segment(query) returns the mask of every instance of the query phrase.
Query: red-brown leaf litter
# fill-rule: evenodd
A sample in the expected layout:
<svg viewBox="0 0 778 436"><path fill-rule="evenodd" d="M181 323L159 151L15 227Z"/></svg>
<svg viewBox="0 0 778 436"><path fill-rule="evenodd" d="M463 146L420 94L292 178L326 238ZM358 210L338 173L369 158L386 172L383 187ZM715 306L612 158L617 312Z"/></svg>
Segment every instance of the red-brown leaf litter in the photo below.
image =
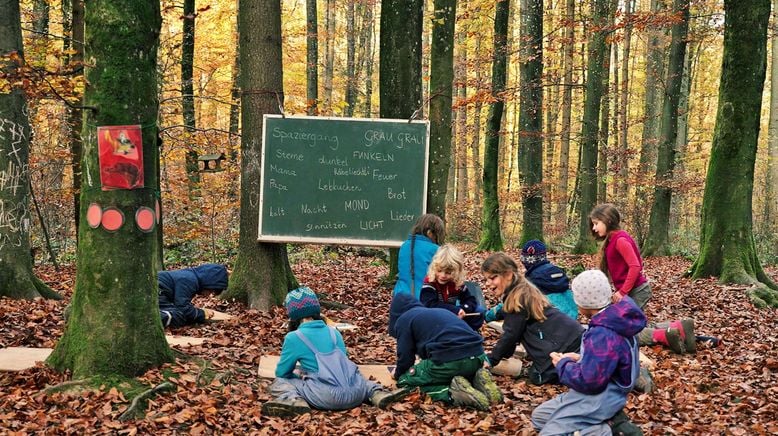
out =
<svg viewBox="0 0 778 436"><path fill-rule="evenodd" d="M236 315L232 320L176 329L171 333L208 338L204 345L180 348L184 353L207 360L218 376L204 383L202 361L179 358L176 363L148 372L140 379L151 388L169 379L176 390L151 397L144 418L122 422L118 419L132 401L115 388L43 394L42 389L68 381L70 377L42 366L19 372L0 372L0 434L339 434L534 434L529 418L533 408L566 388L554 386L532 386L525 380L501 376L495 377L505 394L505 402L487 413L429 403L417 392L384 411L369 405L343 412L318 411L290 419L261 416L261 403L271 398L265 391L271 380L256 377L260 355L279 353L285 330L286 314L280 306L264 313L211 295L196 297L195 304ZM677 355L658 347L641 349L656 365L653 374L657 389L651 394L630 394L627 413L648 434L777 434L778 426L778 309L754 309L745 295L745 286L720 285L714 279L691 281L681 276L691 263L681 257L647 258L645 269L655 291L646 311L650 322L693 316L698 334L722 337L718 349L701 345L696 355ZM326 316L358 325L359 330L343 333L351 358L359 364L394 363L394 342L386 330L391 289L380 284L388 272L386 263L361 250L336 249L295 261L293 268L298 280L323 295L323 299L351 306L342 310L323 309ZM64 329L63 311L73 293L75 266L62 267L58 272L48 265L36 266L36 274L65 297L63 301L0 299L0 347L53 347ZM472 246L457 245L466 254L468 279L483 283L478 267L488 253L475 252ZM551 260L570 269L578 263L590 269L596 265L594 256L550 255ZM493 346L499 334L484 327L487 350ZM767 268L772 280L778 280L778 268ZM485 291L487 299L494 304L494 297ZM518 259L518 251L508 251Z"/></svg>

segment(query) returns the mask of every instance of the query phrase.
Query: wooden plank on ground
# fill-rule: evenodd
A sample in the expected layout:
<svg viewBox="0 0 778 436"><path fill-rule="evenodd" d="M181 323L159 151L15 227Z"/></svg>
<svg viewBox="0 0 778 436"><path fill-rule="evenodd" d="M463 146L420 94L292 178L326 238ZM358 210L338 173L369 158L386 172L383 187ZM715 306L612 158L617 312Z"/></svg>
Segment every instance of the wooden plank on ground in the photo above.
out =
<svg viewBox="0 0 778 436"><path fill-rule="evenodd" d="M0 371L21 371L26 369L35 367L36 362L43 361L52 353L53 349L49 348L36 348L14 347L0 348Z"/></svg>
<svg viewBox="0 0 778 436"><path fill-rule="evenodd" d="M379 383L385 387L392 388L396 387L395 381L391 378L391 374L388 369L388 365L359 365L360 373L365 377ZM281 356L266 355L260 357L258 372L259 377L264 378L275 378L275 370Z"/></svg>
<svg viewBox="0 0 778 436"><path fill-rule="evenodd" d="M170 346L183 346L181 347L196 345L200 345L206 341L206 338L185 336L171 335L166 335L166 340Z"/></svg>

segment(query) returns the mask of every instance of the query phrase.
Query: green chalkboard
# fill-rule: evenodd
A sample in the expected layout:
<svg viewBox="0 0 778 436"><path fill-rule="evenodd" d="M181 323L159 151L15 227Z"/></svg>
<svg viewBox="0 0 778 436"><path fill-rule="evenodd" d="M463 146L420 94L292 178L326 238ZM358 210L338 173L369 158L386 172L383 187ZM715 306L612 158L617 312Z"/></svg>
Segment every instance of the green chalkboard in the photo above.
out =
<svg viewBox="0 0 778 436"><path fill-rule="evenodd" d="M415 221L426 208L427 165L429 134L429 123L425 121L315 117L265 115L263 123L262 172L260 194L259 241L320 243L398 247L406 238Z"/></svg>

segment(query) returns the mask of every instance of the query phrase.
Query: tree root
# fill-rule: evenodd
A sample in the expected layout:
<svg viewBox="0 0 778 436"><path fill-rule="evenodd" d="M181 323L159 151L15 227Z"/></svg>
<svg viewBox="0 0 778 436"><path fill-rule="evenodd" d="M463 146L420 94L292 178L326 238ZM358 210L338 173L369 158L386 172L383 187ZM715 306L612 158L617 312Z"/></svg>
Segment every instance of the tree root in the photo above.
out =
<svg viewBox="0 0 778 436"><path fill-rule="evenodd" d="M120 421L124 421L134 419L137 413L140 412L140 408L146 406L143 401L154 395L168 391L175 390L175 385L169 382L163 382L153 388L146 391L134 397L130 405L118 418Z"/></svg>
<svg viewBox="0 0 778 436"><path fill-rule="evenodd" d="M46 395L50 395L56 392L62 391L73 386L85 385L89 383L89 379L82 379L78 380L72 380L66 381L56 385L45 387L41 392Z"/></svg>

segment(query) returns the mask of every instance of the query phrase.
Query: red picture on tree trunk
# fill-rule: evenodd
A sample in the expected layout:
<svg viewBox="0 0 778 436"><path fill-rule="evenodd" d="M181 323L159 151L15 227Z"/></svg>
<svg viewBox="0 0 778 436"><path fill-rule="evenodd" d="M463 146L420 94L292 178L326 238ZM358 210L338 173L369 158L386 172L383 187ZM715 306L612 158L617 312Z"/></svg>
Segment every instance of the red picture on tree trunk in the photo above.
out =
<svg viewBox="0 0 778 436"><path fill-rule="evenodd" d="M143 160L142 155L142 137L140 125L131 125L129 126L101 126L97 128L98 140L100 175L103 190L144 188Z"/></svg>

